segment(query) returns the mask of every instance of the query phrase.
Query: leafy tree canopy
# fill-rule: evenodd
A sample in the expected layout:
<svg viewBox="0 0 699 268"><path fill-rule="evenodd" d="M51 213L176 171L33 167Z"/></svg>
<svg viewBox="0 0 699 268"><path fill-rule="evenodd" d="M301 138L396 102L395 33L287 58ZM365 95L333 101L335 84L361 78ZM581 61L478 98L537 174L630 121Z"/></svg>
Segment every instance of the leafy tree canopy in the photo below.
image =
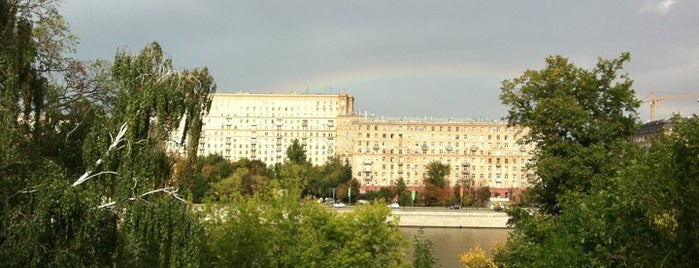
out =
<svg viewBox="0 0 699 268"><path fill-rule="evenodd" d="M559 195L568 192L588 193L594 184L603 185L606 179L615 172L624 156L624 148L635 132L637 115L636 110L640 103L634 96L631 79L625 74L618 74L624 63L630 60L630 53L622 53L620 57L613 59L599 59L595 67L589 70L578 67L562 56L551 56L546 59L546 66L540 70L527 70L521 77L505 80L502 85L500 99L508 108L508 124L526 127L528 131L521 142L536 145L536 149L533 153L537 161L533 167L541 181L535 186L545 211L552 213L559 213Z"/></svg>
<svg viewBox="0 0 699 268"><path fill-rule="evenodd" d="M287 157L292 163L300 165L307 163L306 151L301 145L298 140L299 139L295 139L291 142L293 143L288 147L286 151Z"/></svg>
<svg viewBox="0 0 699 268"><path fill-rule="evenodd" d="M428 182L438 187L443 187L447 186L447 182L445 178L450 174L450 166L437 161L427 164L427 182Z"/></svg>

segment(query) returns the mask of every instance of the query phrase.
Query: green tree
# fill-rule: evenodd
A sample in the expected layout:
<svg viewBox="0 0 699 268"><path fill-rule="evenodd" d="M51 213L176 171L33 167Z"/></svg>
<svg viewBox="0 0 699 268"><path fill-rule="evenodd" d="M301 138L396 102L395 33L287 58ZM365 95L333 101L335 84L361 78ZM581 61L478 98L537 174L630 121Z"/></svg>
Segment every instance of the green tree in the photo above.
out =
<svg viewBox="0 0 699 268"><path fill-rule="evenodd" d="M305 150L300 144L298 140L299 139L294 139L291 145L286 149L287 158L293 163L300 165L307 163L306 151Z"/></svg>
<svg viewBox="0 0 699 268"><path fill-rule="evenodd" d="M404 245L401 234L394 222L390 220L390 210L381 204L363 206L342 214L332 211L312 202L299 203L296 195L273 196L268 194L262 194L256 196L244 197L237 202L231 203L223 207L215 207L208 212L210 220L205 223L210 239L209 247L212 252L210 265L217 267L293 267L301 266L318 267L398 267L402 264ZM290 192L300 192L300 188L296 190L289 188Z"/></svg>
<svg viewBox="0 0 699 268"><path fill-rule="evenodd" d="M626 159L619 161L614 173L608 175L604 181L594 179L588 192L569 192L558 195L559 214L533 214L518 207L507 212L517 223L506 244L494 251L495 262L502 267L616 267L621 266L642 267L693 267L699 264L690 252L698 250L697 236L699 212L695 205L699 188L696 178L699 173L699 161L696 156L699 152L699 118L695 117L682 119L678 117L672 134L658 139L648 148L633 146L623 147Z"/></svg>
<svg viewBox="0 0 699 268"><path fill-rule="evenodd" d="M72 51L73 37L58 14L56 1L11 1L1 0L0 5L0 90L0 128L4 132L0 137L0 213L0 266L14 267L33 266L66 266L107 265L116 243L113 235L112 214L96 209L100 196L93 192L70 188L67 177L80 169L80 160L73 158L81 153L76 150L68 150L63 154L52 154L62 148L80 148L82 131L66 124L58 125L66 122L58 113L48 112L47 107L57 106L51 102L58 86L51 84L50 71L54 71L52 66L65 65L64 53ZM70 110L60 115L75 116ZM91 120L85 120L81 123L89 127ZM84 114L85 118L90 118L90 112ZM62 40L52 38L62 35ZM49 50L56 53L47 54Z"/></svg>
<svg viewBox="0 0 699 268"><path fill-rule="evenodd" d="M426 206L445 205L447 197L449 196L447 188L448 184L446 178L450 173L450 166L437 161L427 164L427 176L425 183L424 191L422 193L422 200Z"/></svg>
<svg viewBox="0 0 699 268"><path fill-rule="evenodd" d="M315 166L312 168L308 168L308 172L306 178L307 186L304 190L304 195L311 195L321 197L331 197L333 188L337 189L340 185L347 184L352 179L351 174L351 168L347 163L343 163L339 158L335 157L329 159L326 163L320 166ZM359 192L353 191L354 194Z"/></svg>
<svg viewBox="0 0 699 268"><path fill-rule="evenodd" d="M396 196L396 192L395 187L391 186L383 186L379 189L378 193L384 202L389 203L393 202L393 201Z"/></svg>
<svg viewBox="0 0 699 268"><path fill-rule="evenodd" d="M208 155L197 159L196 167L194 171L188 170L189 162L185 159L178 159L173 168L176 173L172 176L177 177L189 176L192 178L183 179L184 184L185 183L189 182L188 188L191 189L191 201L195 203L201 203L205 197L212 195L213 185L230 176L235 170L235 166L231 162L219 155L214 154L212 155Z"/></svg>
<svg viewBox="0 0 699 268"><path fill-rule="evenodd" d="M418 231L418 235L415 235L413 239L413 260L412 265L416 268L426 268L439 267L438 263L437 265L438 259L434 255L434 249L432 241L428 239L424 236L424 232L421 227Z"/></svg>
<svg viewBox="0 0 699 268"><path fill-rule="evenodd" d="M521 142L536 145L534 155L537 160L533 167L541 181L535 187L545 212L554 213L561 212L558 204L562 194L569 192L580 193L588 193L595 181L603 182L616 171L625 155L624 148L636 130L636 109L639 105L639 101L635 99L631 79L625 74L617 74L622 68L623 63L630 59L629 53L623 53L618 59L599 59L595 67L589 70L577 67L567 59L561 56L551 56L546 59L546 67L541 70L527 70L521 77L505 80L502 85L500 99L508 108L508 124L526 127L528 131Z"/></svg>
<svg viewBox="0 0 699 268"><path fill-rule="evenodd" d="M14 67L23 76L4 71L2 85L12 85L2 95L3 123L7 127L8 139L3 139L3 158L2 174L12 171L9 181L15 184L3 204L0 255L4 266L136 266L156 265L177 266L198 266L201 259L203 233L199 222L176 192L178 182L171 172L172 163L163 150L166 138L175 128L183 117L194 118L206 112L207 94L213 87L213 81L204 70L176 72L157 44L151 44L137 57L124 52L118 53L107 80L113 82L115 95L103 94L75 96L71 90L59 90L60 86L78 89L78 85L49 85L40 71L22 68L41 64L24 64L37 60L34 54L20 54L24 59L15 58L10 62L23 63ZM41 1L35 6L26 2L1 1L0 10L28 14L42 11L32 10L16 11L28 7L40 9L52 1ZM24 39L12 37L11 43L30 50L35 49ZM184 134L195 138L200 129L188 126ZM15 28L19 24L21 29L10 32L22 33L30 23L8 24ZM7 103L5 97L23 97ZM102 97L105 103L91 103ZM61 155L61 148L71 148ZM4 143L20 145L5 147ZM46 65L57 66L45 60Z"/></svg>
<svg viewBox="0 0 699 268"><path fill-rule="evenodd" d="M428 164L427 167L427 182L432 184L438 187L444 187L448 184L445 178L450 174L450 166L441 163L441 162L436 161Z"/></svg>
<svg viewBox="0 0 699 268"><path fill-rule="evenodd" d="M407 186L405 182L401 176L397 181L396 184L396 190L398 197L399 204L403 206L407 206L412 204L411 195L411 193L407 190Z"/></svg>

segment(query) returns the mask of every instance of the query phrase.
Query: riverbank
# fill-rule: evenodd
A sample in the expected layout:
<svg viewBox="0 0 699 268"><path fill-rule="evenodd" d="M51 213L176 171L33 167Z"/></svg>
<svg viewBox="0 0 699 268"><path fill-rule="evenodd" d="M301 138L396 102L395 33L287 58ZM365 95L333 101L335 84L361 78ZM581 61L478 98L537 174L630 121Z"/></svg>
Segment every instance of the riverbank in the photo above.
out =
<svg viewBox="0 0 699 268"><path fill-rule="evenodd" d="M401 227L409 227L464 228L501 228L505 230L508 219L507 213L499 212L479 210L458 210L430 211L412 210L408 208L406 209L393 209L392 215L398 217L398 225Z"/></svg>

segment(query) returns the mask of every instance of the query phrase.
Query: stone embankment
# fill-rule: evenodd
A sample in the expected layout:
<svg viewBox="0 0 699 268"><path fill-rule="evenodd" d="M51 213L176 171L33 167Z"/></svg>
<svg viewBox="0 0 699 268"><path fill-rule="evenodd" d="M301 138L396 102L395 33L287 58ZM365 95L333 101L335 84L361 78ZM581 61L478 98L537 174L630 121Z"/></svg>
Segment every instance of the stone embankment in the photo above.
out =
<svg viewBox="0 0 699 268"><path fill-rule="evenodd" d="M475 211L463 210L429 211L415 210L401 208L392 210L392 215L399 217L398 225L402 227L435 227L458 228L507 228L508 217L506 213L480 210Z"/></svg>

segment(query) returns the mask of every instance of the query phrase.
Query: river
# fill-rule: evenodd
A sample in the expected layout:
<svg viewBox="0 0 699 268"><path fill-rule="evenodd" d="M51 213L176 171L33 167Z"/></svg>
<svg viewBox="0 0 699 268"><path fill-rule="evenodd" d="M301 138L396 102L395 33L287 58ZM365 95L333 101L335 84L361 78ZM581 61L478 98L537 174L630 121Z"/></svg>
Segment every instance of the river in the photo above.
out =
<svg viewBox="0 0 699 268"><path fill-rule="evenodd" d="M422 228L426 238L433 242L434 256L438 258L438 262L443 268L459 267L463 267L459 261L459 255L472 247L479 246L483 249L490 255L490 249L495 245L496 241L505 242L508 236L509 229L468 228ZM404 227L400 228L406 240L413 241L414 236L418 234L420 228ZM412 256L407 256L407 261L412 262Z"/></svg>

